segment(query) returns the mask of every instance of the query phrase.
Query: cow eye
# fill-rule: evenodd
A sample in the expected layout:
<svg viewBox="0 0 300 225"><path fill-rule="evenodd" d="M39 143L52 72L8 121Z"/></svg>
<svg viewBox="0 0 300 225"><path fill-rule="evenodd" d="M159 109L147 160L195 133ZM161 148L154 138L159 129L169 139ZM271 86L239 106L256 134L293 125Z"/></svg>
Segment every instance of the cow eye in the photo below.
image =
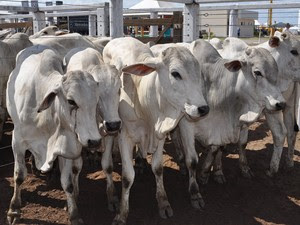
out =
<svg viewBox="0 0 300 225"><path fill-rule="evenodd" d="M71 106L76 107L78 107L75 101L74 100L70 100L69 98L68 102Z"/></svg>
<svg viewBox="0 0 300 225"><path fill-rule="evenodd" d="M299 54L297 50L292 50L290 51L292 55L293 53L294 56L298 56Z"/></svg>
<svg viewBox="0 0 300 225"><path fill-rule="evenodd" d="M182 80L182 79L181 75L177 72L172 72L171 75L177 80Z"/></svg>
<svg viewBox="0 0 300 225"><path fill-rule="evenodd" d="M260 71L254 71L254 73L256 76L260 76L263 77L263 76Z"/></svg>

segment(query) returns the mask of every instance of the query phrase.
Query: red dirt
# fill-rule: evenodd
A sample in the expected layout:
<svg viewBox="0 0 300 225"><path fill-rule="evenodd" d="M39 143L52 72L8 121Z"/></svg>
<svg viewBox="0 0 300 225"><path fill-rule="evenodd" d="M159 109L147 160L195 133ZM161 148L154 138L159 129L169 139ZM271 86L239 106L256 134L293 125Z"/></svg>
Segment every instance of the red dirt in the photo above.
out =
<svg viewBox="0 0 300 225"><path fill-rule="evenodd" d="M166 220L159 218L155 196L155 180L151 173L136 180L131 190L130 203L130 211L128 219L128 225L206 225L277 224L300 225L300 151L295 151L295 169L290 172L281 172L274 178L270 178L265 175L265 171L268 167L272 152L272 139L266 125L258 122L251 127L247 154L249 163L256 177L250 180L240 176L238 165L237 154L229 154L223 158L224 172L228 183L220 186L211 179L205 187L201 187L201 192L206 203L205 210L197 211L191 207L187 190L188 180L179 173L177 165L170 156L165 155L165 167L164 174L165 186L170 203L174 211L174 216ZM68 215L64 208L66 198L58 182L49 186L46 181L46 177L37 178L28 169L29 174L23 185L22 196L22 217L19 224L29 224L58 225L69 224ZM79 208L81 216L87 225L111 224L114 214L108 211L106 204L106 186L105 177L99 165L93 168L85 163L80 180ZM5 167L0 167L0 225L6 224L6 215L13 192L13 164ZM11 149L1 149L0 165L13 161ZM114 176L119 196L121 191L120 172L120 165L116 165ZM11 133L7 131L0 148L10 144ZM298 135L296 149L300 150L300 135ZM172 149L172 144L167 144L165 149ZM283 158L286 154L287 148L284 148ZM7 123L8 127L13 125Z"/></svg>

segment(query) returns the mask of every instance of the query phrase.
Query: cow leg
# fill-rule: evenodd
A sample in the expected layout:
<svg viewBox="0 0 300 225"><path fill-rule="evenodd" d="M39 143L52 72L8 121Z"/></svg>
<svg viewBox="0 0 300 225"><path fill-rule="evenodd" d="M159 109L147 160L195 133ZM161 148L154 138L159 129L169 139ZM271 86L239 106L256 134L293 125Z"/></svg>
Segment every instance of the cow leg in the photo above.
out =
<svg viewBox="0 0 300 225"><path fill-rule="evenodd" d="M215 156L219 149L219 146L210 146L209 150L208 151L207 155L203 164L202 167L199 179L202 184L207 184L211 169L212 164L214 160Z"/></svg>
<svg viewBox="0 0 300 225"><path fill-rule="evenodd" d="M183 153L183 146L181 138L180 128L178 127L176 127L171 133L171 138L172 142L174 145L174 152L176 161L179 166L180 172L183 176L186 176L187 174L187 170L185 162L185 157Z"/></svg>
<svg viewBox="0 0 300 225"><path fill-rule="evenodd" d="M133 150L134 144L130 137L126 133L125 129L122 129L120 134L119 135L119 144L121 156L122 164L122 193L121 198L120 211L115 217L112 224L115 225L122 225L126 224L126 222L129 210L129 201L130 189L133 183L135 175L133 164Z"/></svg>
<svg viewBox="0 0 300 225"><path fill-rule="evenodd" d="M78 159L74 160L65 159L61 157L59 157L59 161L61 173L61 184L63 189L66 194L67 198L67 206L70 217L71 224L74 225L81 225L84 223L83 222L79 215L79 211L77 205L77 201L79 193L78 180L79 174L82 168L82 159L80 156Z"/></svg>
<svg viewBox="0 0 300 225"><path fill-rule="evenodd" d="M284 123L283 124L282 112L277 112L279 113L270 113L272 114L265 113L266 120L269 127L271 131L273 138L274 148L270 164L270 167L267 173L268 176L272 176L276 173L278 172L279 166L280 161L282 153L284 143L287 132Z"/></svg>
<svg viewBox="0 0 300 225"><path fill-rule="evenodd" d="M117 196L115 192L115 188L112 176L113 169L112 150L113 146L114 138L113 136L108 136L104 138L105 144L105 150L102 155L101 164L104 171L106 175L107 185L106 194L107 192L108 205L108 209L113 212L118 211L119 207L119 201Z"/></svg>
<svg viewBox="0 0 300 225"><path fill-rule="evenodd" d="M4 107L0 106L0 141L1 143L3 132L3 130L4 124L6 120L7 116L6 109Z"/></svg>
<svg viewBox="0 0 300 225"><path fill-rule="evenodd" d="M177 132L184 134L185 135L179 135L178 137L181 141L182 147L184 151L185 159L186 166L189 172L189 189L191 201L192 206L197 209L204 208L205 203L199 191L199 187L197 182L197 178L196 174L198 162L198 157L197 153L195 149L195 141L193 125L187 121L183 119L179 122L179 127Z"/></svg>
<svg viewBox="0 0 300 225"><path fill-rule="evenodd" d="M225 177L223 173L222 162L222 152L221 147L216 154L214 161L213 168L214 179L217 183L222 184L224 184L226 181Z"/></svg>
<svg viewBox="0 0 300 225"><path fill-rule="evenodd" d="M154 153L152 157L152 163L151 161L152 170L155 176L156 182L156 198L158 203L159 215L163 218L165 219L173 216L173 211L170 205L164 188L163 179L163 151L164 139L159 141L157 150Z"/></svg>
<svg viewBox="0 0 300 225"><path fill-rule="evenodd" d="M14 224L20 219L21 213L21 185L25 179L27 175L27 170L25 162L25 155L26 149L24 149L24 144L21 143L16 140L20 138L16 138L15 132L13 132L12 149L13 149L14 159L15 160L14 165L14 191L13 196L10 203L9 210L7 214L8 223L10 224Z"/></svg>
<svg viewBox="0 0 300 225"><path fill-rule="evenodd" d="M247 128L246 126L242 128L240 132L240 136L238 142L239 160L239 166L243 177L248 178L250 178L249 179L253 177L253 174L248 164L247 158L246 155L246 149L248 138L248 126Z"/></svg>
<svg viewBox="0 0 300 225"><path fill-rule="evenodd" d="M283 113L284 121L285 126L287 131L288 152L286 160L286 168L289 169L293 168L294 166L294 160L293 162L295 144L297 132L295 128L296 118L295 114L294 105L293 106L287 106Z"/></svg>
<svg viewBox="0 0 300 225"><path fill-rule="evenodd" d="M140 148L136 145L136 148L135 152L136 150L135 165L135 172L136 176L140 175L147 174L147 173L150 169L150 165L148 163L146 158L144 158Z"/></svg>

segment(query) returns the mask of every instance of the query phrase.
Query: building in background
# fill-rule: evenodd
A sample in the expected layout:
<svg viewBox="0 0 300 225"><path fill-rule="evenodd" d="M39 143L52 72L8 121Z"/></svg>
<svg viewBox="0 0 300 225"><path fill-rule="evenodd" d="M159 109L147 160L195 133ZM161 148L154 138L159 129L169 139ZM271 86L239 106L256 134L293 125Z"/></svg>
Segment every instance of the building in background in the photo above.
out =
<svg viewBox="0 0 300 225"><path fill-rule="evenodd" d="M210 33L217 37L226 37L228 36L229 24L229 11L225 10L219 10L217 11L200 11L199 16L199 30L201 34L206 33ZM238 13L238 26L240 29L240 37L252 37L254 36L254 32L255 20L258 20L258 12L254 11L243 10L239 10Z"/></svg>

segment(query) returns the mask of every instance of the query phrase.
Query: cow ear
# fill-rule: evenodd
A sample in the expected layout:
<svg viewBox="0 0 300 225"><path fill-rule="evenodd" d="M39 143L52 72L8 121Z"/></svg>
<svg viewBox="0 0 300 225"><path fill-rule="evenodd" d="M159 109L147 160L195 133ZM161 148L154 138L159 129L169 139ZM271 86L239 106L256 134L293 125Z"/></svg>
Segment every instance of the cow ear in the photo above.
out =
<svg viewBox="0 0 300 225"><path fill-rule="evenodd" d="M275 48L279 46L280 44L280 39L276 36L274 36L270 38L268 43L270 47Z"/></svg>
<svg viewBox="0 0 300 225"><path fill-rule="evenodd" d="M37 111L39 113L45 110L51 106L51 105L54 101L57 94L57 92L55 93L56 92L51 92L47 94L40 105Z"/></svg>
<svg viewBox="0 0 300 225"><path fill-rule="evenodd" d="M241 61L237 60L233 60L233 61L228 62L224 64L225 68L231 72L236 72L240 70L242 66L242 65Z"/></svg>
<svg viewBox="0 0 300 225"><path fill-rule="evenodd" d="M153 64L147 64L140 63L132 65L123 68L122 71L122 72L139 76L144 76L149 74L156 70L155 65Z"/></svg>

